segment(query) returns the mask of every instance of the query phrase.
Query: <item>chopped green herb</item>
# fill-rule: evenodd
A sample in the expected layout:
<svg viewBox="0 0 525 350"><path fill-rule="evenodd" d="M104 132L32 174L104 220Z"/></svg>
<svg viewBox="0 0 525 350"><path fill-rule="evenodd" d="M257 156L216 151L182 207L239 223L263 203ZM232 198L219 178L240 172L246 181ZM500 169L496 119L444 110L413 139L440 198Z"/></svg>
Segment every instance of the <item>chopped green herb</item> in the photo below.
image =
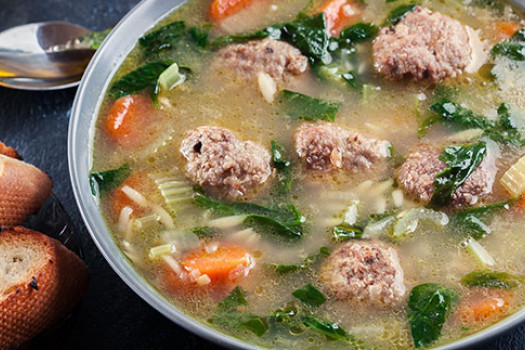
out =
<svg viewBox="0 0 525 350"><path fill-rule="evenodd" d="M325 247L321 247L319 250L320 255L324 257L328 257L330 255L330 251L329 248Z"/></svg>
<svg viewBox="0 0 525 350"><path fill-rule="evenodd" d="M146 89L151 89L151 90L155 96L158 88L158 77L174 62L162 61L155 61L144 65L127 74L114 83L111 88L110 91L114 98L117 98L135 93L140 92Z"/></svg>
<svg viewBox="0 0 525 350"><path fill-rule="evenodd" d="M279 95L281 105L284 113L293 119L298 119L310 121L323 120L333 122L342 104L326 101L321 99L315 98L299 93L287 90L283 90Z"/></svg>
<svg viewBox="0 0 525 350"><path fill-rule="evenodd" d="M202 227L196 227L192 229L191 228L191 232L198 236L200 238L210 237L214 235L216 233L214 228L206 226Z"/></svg>
<svg viewBox="0 0 525 350"><path fill-rule="evenodd" d="M455 123L468 128L479 128L485 130L492 128L495 126L494 122L485 117L475 113L473 111L462 106L445 98L439 102L433 104L430 108L433 112L437 113L442 120Z"/></svg>
<svg viewBox="0 0 525 350"><path fill-rule="evenodd" d="M126 163L119 168L108 170L96 173L90 173L90 183L91 191L94 196L102 196L106 194L113 189L118 187L128 178L131 173L130 167Z"/></svg>
<svg viewBox="0 0 525 350"><path fill-rule="evenodd" d="M440 337L442 328L451 311L453 304L457 299L457 295L455 291L437 284L431 283L427 283L415 287L411 290L408 303L407 316L415 346L416 348L428 346Z"/></svg>
<svg viewBox="0 0 525 350"><path fill-rule="evenodd" d="M437 174L434 183L434 190L433 195L430 201L430 205L435 208L441 208L445 206L449 203L458 187L462 185L475 170L483 159L487 151L486 144L482 142L476 144L464 146L449 146L445 147L444 152L439 158L448 166L444 170Z"/></svg>
<svg viewBox="0 0 525 350"><path fill-rule="evenodd" d="M462 226L462 230L467 233L475 239L478 240L482 238L491 233L490 228L484 223L480 220L483 218L491 211L497 209L509 209L511 203L513 203L513 200L509 200L502 202L496 203L489 205L466 209L461 211L456 214L455 221L458 224Z"/></svg>
<svg viewBox="0 0 525 350"><path fill-rule="evenodd" d="M375 349L375 347L369 345L350 334L336 323L321 320L312 316L308 315L304 315L300 318L305 326L333 340L345 341L357 349Z"/></svg>
<svg viewBox="0 0 525 350"><path fill-rule="evenodd" d="M490 270L481 270L479 271L474 271L464 276L461 280L462 283L467 286L472 287L476 286L477 287L495 288L502 289L513 289L518 287L522 285L525 281L525 277L516 276L505 272Z"/></svg>
<svg viewBox="0 0 525 350"><path fill-rule="evenodd" d="M414 11L416 4L404 4L406 5L401 5L393 9L389 14L385 20L382 26L385 27L392 26L396 24L404 18L407 13Z"/></svg>
<svg viewBox="0 0 525 350"><path fill-rule="evenodd" d="M315 287L310 283L309 283L291 293L294 296L307 305L314 307L318 307L326 302L325 296Z"/></svg>
<svg viewBox="0 0 525 350"><path fill-rule="evenodd" d="M333 227L332 230L332 235L337 242L343 240L360 238L363 233L363 228L359 226L355 225L351 225L347 223L343 223Z"/></svg>

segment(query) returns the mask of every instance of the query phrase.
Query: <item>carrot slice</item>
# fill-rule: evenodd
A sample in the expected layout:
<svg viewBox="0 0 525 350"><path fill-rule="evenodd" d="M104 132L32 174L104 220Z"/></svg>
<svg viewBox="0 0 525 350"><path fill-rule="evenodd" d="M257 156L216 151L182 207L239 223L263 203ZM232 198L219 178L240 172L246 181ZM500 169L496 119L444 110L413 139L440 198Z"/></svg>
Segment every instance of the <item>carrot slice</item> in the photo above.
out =
<svg viewBox="0 0 525 350"><path fill-rule="evenodd" d="M255 263L252 256L245 248L235 245L215 244L207 246L189 254L183 259L182 263L188 273L196 279L204 275L208 275L210 282L229 281L234 281L243 276L247 275Z"/></svg>
<svg viewBox="0 0 525 350"><path fill-rule="evenodd" d="M491 291L486 294L483 293L475 294L463 301L457 310L457 314L460 320L465 323L474 322L483 322L487 320L500 317L505 313L509 306L512 299L512 293L505 291Z"/></svg>
<svg viewBox="0 0 525 350"><path fill-rule="evenodd" d="M125 207L129 207L133 209L132 217L136 218L147 214L149 210L140 206L130 199L122 190L123 186L128 186L143 194L148 193L153 190L154 186L152 181L144 172L133 172L121 185L112 192L111 197L111 213L114 220L117 221L121 211Z"/></svg>
<svg viewBox="0 0 525 350"><path fill-rule="evenodd" d="M238 12L246 7L251 4L254 0L214 0L211 5L210 10L210 15L213 20L218 21L222 20L231 15Z"/></svg>
<svg viewBox="0 0 525 350"><path fill-rule="evenodd" d="M519 23L513 22L499 21L495 23L496 29L497 31L503 39L507 39L509 38L517 31L522 27Z"/></svg>
<svg viewBox="0 0 525 350"><path fill-rule="evenodd" d="M135 146L140 139L145 130L151 122L150 116L154 115L154 108L150 98L137 94L124 96L116 100L107 112L104 122L104 126L107 133L112 139L122 146L127 147Z"/></svg>
<svg viewBox="0 0 525 350"><path fill-rule="evenodd" d="M361 10L358 5L352 3L347 0L329 0L325 3L324 3L316 13L324 12L326 21L327 33L333 37L338 37L340 33L344 28L357 20L360 16Z"/></svg>

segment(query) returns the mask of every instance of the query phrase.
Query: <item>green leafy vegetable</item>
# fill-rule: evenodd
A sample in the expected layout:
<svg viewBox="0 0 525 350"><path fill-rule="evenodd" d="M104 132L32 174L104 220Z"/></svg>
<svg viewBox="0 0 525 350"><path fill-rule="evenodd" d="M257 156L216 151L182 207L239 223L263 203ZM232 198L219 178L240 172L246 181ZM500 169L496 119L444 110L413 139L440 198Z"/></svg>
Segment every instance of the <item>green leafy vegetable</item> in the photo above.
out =
<svg viewBox="0 0 525 350"><path fill-rule="evenodd" d="M291 169L291 162L287 159L284 148L280 145L274 140L271 141L272 156L272 160L276 169L278 173L278 180L277 193L282 195L290 192L292 184L293 179Z"/></svg>
<svg viewBox="0 0 525 350"><path fill-rule="evenodd" d="M499 1L497 0L473 0L470 4L477 7L483 8L487 8L498 14L503 14L505 5Z"/></svg>
<svg viewBox="0 0 525 350"><path fill-rule="evenodd" d="M165 50L171 49L179 39L185 35L186 31L186 26L184 21L175 21L151 33L144 36L139 39L139 43L145 51L147 55L150 55Z"/></svg>
<svg viewBox="0 0 525 350"><path fill-rule="evenodd" d="M505 289L513 289L522 285L525 281L525 277L516 276L505 272L490 270L480 270L478 271L474 271L464 276L460 281L465 285L471 287L475 286L480 287L492 288Z"/></svg>
<svg viewBox="0 0 525 350"><path fill-rule="evenodd" d="M206 47L208 42L210 29L211 29L212 25L205 25L201 27L193 27L188 30L188 32L191 37L194 41L199 47L204 48Z"/></svg>
<svg viewBox="0 0 525 350"><path fill-rule="evenodd" d="M173 63L166 61L155 61L144 65L127 74L112 85L110 92L114 98L117 98L139 92L149 88L155 97L158 92L158 77Z"/></svg>
<svg viewBox="0 0 525 350"><path fill-rule="evenodd" d="M406 5L401 5L393 9L389 14L385 20L382 26L385 27L392 26L396 24L404 18L407 13L414 11L416 4L404 4Z"/></svg>
<svg viewBox="0 0 525 350"><path fill-rule="evenodd" d="M315 317L308 315L303 315L301 319L304 325L309 328L327 337L332 340L345 341L356 349L375 349L375 347L369 345L350 334L336 323L321 320Z"/></svg>
<svg viewBox="0 0 525 350"><path fill-rule="evenodd" d="M414 287L411 292L409 297L407 313L408 320L414 342L416 348L427 346L429 345L440 337L442 328L451 311L453 304L457 299L457 295L455 291L437 284L428 283Z"/></svg>
<svg viewBox="0 0 525 350"><path fill-rule="evenodd" d="M345 222L332 228L332 235L336 241L359 238L363 235L363 227L356 225L351 225Z"/></svg>
<svg viewBox="0 0 525 350"><path fill-rule="evenodd" d="M197 206L209 209L224 215L238 215L243 214L247 215L244 223L249 226L256 226L262 229L266 232L288 238L298 238L302 237L302 225L305 219L298 210L292 205L285 208L271 209L253 203L237 202L225 203L227 202L220 202L206 196L197 191L194 195L194 201Z"/></svg>
<svg viewBox="0 0 525 350"><path fill-rule="evenodd" d="M513 36L506 41L496 44L492 49L492 53L496 56L504 56L514 61L525 61L525 27L516 32Z"/></svg>
<svg viewBox="0 0 525 350"><path fill-rule="evenodd" d="M281 105L284 113L293 119L298 119L310 121L323 120L333 122L341 106L339 103L330 102L288 90L283 90L279 95Z"/></svg>
<svg viewBox="0 0 525 350"><path fill-rule="evenodd" d="M212 317L209 322L223 327L232 328L241 328L249 331L260 337L268 331L268 327L262 319L261 317L252 314L246 310L247 302L244 291L240 287L236 287L224 300L219 303Z"/></svg>
<svg viewBox="0 0 525 350"><path fill-rule="evenodd" d="M285 273L300 271L308 268L322 257L326 257L330 255L330 250L326 247L321 247L319 250L319 254L315 254L307 257L299 264L285 264L271 263L266 265L273 268L278 275L287 274Z"/></svg>
<svg viewBox="0 0 525 350"><path fill-rule="evenodd" d="M433 195L430 201L430 205L435 208L441 208L445 206L449 203L458 187L462 185L475 170L483 159L487 151L486 144L482 142L476 144L464 146L449 146L445 147L444 152L439 158L448 166L444 170L437 174L434 183L434 190Z"/></svg>
<svg viewBox="0 0 525 350"><path fill-rule="evenodd" d="M466 209L461 211L456 214L455 221L458 224L462 226L462 231L467 233L475 239L477 240L482 238L491 233L490 228L484 223L480 220L483 218L491 211L497 209L509 209L510 205L514 200L509 200L502 202L496 203L489 205Z"/></svg>
<svg viewBox="0 0 525 350"><path fill-rule="evenodd" d="M325 296L315 287L310 283L309 283L291 293L292 295L307 305L314 307L318 307L326 302Z"/></svg>
<svg viewBox="0 0 525 350"><path fill-rule="evenodd" d="M130 167L126 163L119 168L108 170L96 173L90 173L90 183L91 191L94 196L102 196L106 194L113 189L118 187L128 178L131 173Z"/></svg>
<svg viewBox="0 0 525 350"><path fill-rule="evenodd" d="M430 109L436 113L444 121L468 128L473 128L482 129L485 135L498 142L509 143L519 146L525 145L525 117L523 113L503 102L497 110L499 118L496 120L492 120L473 112L473 111L447 99L444 99L432 105Z"/></svg>
<svg viewBox="0 0 525 350"><path fill-rule="evenodd" d="M379 28L372 23L359 22L342 30L339 37L339 43L348 45L355 43L368 41L373 39L377 35Z"/></svg>
<svg viewBox="0 0 525 350"><path fill-rule="evenodd" d="M204 238L213 236L216 232L214 228L206 226L202 226L204 227L196 227L192 229L191 228L191 232L198 236L200 238Z"/></svg>
<svg viewBox="0 0 525 350"><path fill-rule="evenodd" d="M332 59L329 50L330 41L326 31L326 23L324 13L320 13L310 17L303 15L298 16L297 20L287 23L274 25L252 33L232 35L221 37L215 40L211 45L216 48L230 43L243 42L260 39L267 37L271 37L277 40L283 40L294 46L314 64L326 64L330 63Z"/></svg>

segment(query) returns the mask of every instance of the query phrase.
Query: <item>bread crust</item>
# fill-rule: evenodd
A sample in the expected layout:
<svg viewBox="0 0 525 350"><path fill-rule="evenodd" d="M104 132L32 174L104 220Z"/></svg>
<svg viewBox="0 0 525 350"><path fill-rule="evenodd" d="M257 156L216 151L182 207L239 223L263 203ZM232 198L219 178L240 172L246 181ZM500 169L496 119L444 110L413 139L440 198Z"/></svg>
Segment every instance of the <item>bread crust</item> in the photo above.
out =
<svg viewBox="0 0 525 350"><path fill-rule="evenodd" d="M52 188L52 182L49 176L36 167L17 159L0 154L0 227L13 226L21 225L28 215L36 213L41 207L46 198L50 196Z"/></svg>
<svg viewBox="0 0 525 350"><path fill-rule="evenodd" d="M0 141L0 154L9 157L13 158L20 159L20 158L17 152L11 147L6 146L3 142Z"/></svg>
<svg viewBox="0 0 525 350"><path fill-rule="evenodd" d="M3 291L0 295L0 344L2 349L16 349L57 321L68 312L79 302L87 287L89 276L87 267L81 259L56 240L38 232L21 227L14 227L0 232L0 249L6 249L22 245L43 251L45 258L35 262L31 269L31 278L20 282Z"/></svg>

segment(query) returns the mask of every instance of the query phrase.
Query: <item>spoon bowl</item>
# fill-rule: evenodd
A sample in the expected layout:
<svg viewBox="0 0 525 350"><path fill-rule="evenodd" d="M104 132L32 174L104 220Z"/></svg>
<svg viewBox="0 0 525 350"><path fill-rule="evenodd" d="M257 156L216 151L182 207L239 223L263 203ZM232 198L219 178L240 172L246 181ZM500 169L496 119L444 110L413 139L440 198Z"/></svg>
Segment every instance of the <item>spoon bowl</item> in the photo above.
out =
<svg viewBox="0 0 525 350"><path fill-rule="evenodd" d="M10 88L28 90L52 90L70 87L78 85L85 68L95 51L87 40L81 40L93 32L81 26L65 22L47 22L24 25L9 29L0 34L0 85Z"/></svg>

